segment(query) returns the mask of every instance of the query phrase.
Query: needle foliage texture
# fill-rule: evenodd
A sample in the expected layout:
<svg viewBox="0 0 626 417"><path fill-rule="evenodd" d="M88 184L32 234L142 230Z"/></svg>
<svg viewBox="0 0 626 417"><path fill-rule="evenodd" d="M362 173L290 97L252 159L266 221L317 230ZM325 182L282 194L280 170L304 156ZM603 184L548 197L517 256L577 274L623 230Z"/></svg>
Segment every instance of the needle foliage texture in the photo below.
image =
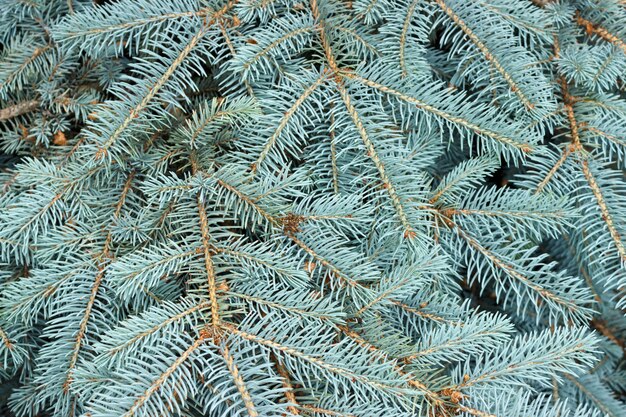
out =
<svg viewBox="0 0 626 417"><path fill-rule="evenodd" d="M626 377L626 2L615 0L0 0L0 415L16 417L626 417Z"/></svg>

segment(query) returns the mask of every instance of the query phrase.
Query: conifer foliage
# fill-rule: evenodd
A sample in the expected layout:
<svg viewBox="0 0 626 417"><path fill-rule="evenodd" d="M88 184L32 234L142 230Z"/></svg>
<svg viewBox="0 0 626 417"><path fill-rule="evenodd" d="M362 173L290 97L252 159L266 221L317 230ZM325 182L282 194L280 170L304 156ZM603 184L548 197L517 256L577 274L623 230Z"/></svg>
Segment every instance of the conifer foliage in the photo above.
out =
<svg viewBox="0 0 626 417"><path fill-rule="evenodd" d="M224 417L231 416L396 417L576 417L626 417L626 317L626 3L622 0L1 0L0 5L0 367L0 414L15 417Z"/></svg>

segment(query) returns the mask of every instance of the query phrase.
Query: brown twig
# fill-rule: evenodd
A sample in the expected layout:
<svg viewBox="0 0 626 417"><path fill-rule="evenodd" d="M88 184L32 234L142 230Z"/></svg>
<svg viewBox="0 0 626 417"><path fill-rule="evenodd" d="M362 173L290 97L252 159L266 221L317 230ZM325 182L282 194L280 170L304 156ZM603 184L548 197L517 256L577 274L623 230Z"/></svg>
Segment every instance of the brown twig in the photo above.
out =
<svg viewBox="0 0 626 417"><path fill-rule="evenodd" d="M24 101L10 106L2 109L0 109L0 122L5 121L10 119L30 112L36 110L40 103L39 100L31 100L27 101Z"/></svg>

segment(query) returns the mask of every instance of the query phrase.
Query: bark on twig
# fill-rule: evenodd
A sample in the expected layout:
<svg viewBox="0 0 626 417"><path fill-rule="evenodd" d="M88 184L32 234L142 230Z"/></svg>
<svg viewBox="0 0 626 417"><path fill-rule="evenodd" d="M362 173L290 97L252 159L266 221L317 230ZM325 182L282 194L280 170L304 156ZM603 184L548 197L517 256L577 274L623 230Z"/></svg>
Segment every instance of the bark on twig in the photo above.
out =
<svg viewBox="0 0 626 417"><path fill-rule="evenodd" d="M38 100L32 100L28 101L24 101L0 110L0 122L5 121L10 119L32 111L38 107L40 103Z"/></svg>

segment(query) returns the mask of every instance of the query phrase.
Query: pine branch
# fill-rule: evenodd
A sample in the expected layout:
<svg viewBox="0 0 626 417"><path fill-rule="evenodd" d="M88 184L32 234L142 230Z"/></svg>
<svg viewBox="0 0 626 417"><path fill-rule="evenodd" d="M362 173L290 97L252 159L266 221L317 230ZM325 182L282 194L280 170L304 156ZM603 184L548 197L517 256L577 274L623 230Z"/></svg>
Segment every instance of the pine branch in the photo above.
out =
<svg viewBox="0 0 626 417"><path fill-rule="evenodd" d="M403 310L409 313L414 314L422 318L434 321L434 322L454 325L458 323L462 327L463 323L459 323L455 321L450 320L435 314L423 312L418 309L396 300L392 300L391 302Z"/></svg>
<svg viewBox="0 0 626 417"><path fill-rule="evenodd" d="M612 215L607 205L603 194L598 184L591 171L587 160L583 160L581 163L583 173L596 200L599 208L602 214L602 218L610 234L618 253L622 264L626 264L626 249L623 244L621 236L619 232L615 227Z"/></svg>
<svg viewBox="0 0 626 417"><path fill-rule="evenodd" d="M200 228L202 236L202 247L207 277L207 281L209 293L209 298L211 306L211 324L213 329L217 329L220 324L219 309L217 298L217 290L214 266L212 256L212 246L210 243L210 236L208 226L208 222L205 207L199 195L198 198L198 209L200 224Z"/></svg>
<svg viewBox="0 0 626 417"><path fill-rule="evenodd" d="M266 339L250 333L240 330L229 324L222 324L223 329L238 337L268 348L276 352L280 352L290 357L296 358L321 369L353 381L357 381L374 389L382 391L394 397L398 395L398 388L390 385L373 380L365 376L353 373L349 370L326 362L322 359L307 354L297 349L288 346L282 345L270 339Z"/></svg>
<svg viewBox="0 0 626 417"><path fill-rule="evenodd" d="M577 146L575 144L571 144L564 149L561 156L548 172L538 185L535 191L537 193L541 193L547 185L553 178L566 161L569 156L577 150Z"/></svg>
<svg viewBox="0 0 626 417"><path fill-rule="evenodd" d="M358 281L350 276L348 272L345 272L339 269L330 261L321 256L308 246L300 239L288 231L287 235L294 243L308 254L322 266L328 269L332 273L334 278L338 278L346 286L366 290Z"/></svg>
<svg viewBox="0 0 626 417"><path fill-rule="evenodd" d="M479 50L484 56L486 60L490 62L501 75L510 87L511 91L515 93L521 102L527 109L531 110L535 108L535 104L532 103L520 89L510 73L506 71L498 59L458 15L446 4L444 0L435 0L437 4L443 12L447 14L452 21L463 31L468 38Z"/></svg>
<svg viewBox="0 0 626 417"><path fill-rule="evenodd" d="M327 71L324 71L321 76L316 79L311 85L307 87L288 110L284 114L275 130L267 141L262 151L256 160L251 166L251 170L254 175L260 166L289 122L292 117L299 109L304 101L311 96L314 91L327 81L329 75Z"/></svg>
<svg viewBox="0 0 626 417"><path fill-rule="evenodd" d="M183 62L191 52L199 43L208 31L208 27L203 27L196 35L191 38L185 47L162 75L158 78L154 84L145 94L142 99L135 107L131 109L129 113L118 126L97 150L95 156L96 160L101 159L106 156L110 149L122 134L148 105L176 70Z"/></svg>
<svg viewBox="0 0 626 417"><path fill-rule="evenodd" d="M406 60L406 44L408 32L411 26L411 21L418 5L419 1L417 0L413 0L410 4L405 17L402 27L400 38L400 54L399 59L402 73L403 77L407 76L408 72Z"/></svg>
<svg viewBox="0 0 626 417"><path fill-rule="evenodd" d="M147 341L152 336L176 323L178 323L197 312L211 307L209 303L202 303L198 304L194 304L172 315L168 316L165 320L161 320L147 329L140 331L129 339L124 339L121 343L117 340L109 339L104 339L101 343L100 349L107 355L112 357L131 350L136 345L143 341ZM134 331L140 326L138 324L128 329Z"/></svg>
<svg viewBox="0 0 626 417"><path fill-rule="evenodd" d="M230 373L245 405L249 417L258 417L259 415L253 402L244 380L241 376L232 356L229 351L228 346L224 344L221 351Z"/></svg>
<svg viewBox="0 0 626 417"><path fill-rule="evenodd" d="M182 20L186 18L197 17L204 18L215 13L212 7L206 7L201 9L197 10L169 13L147 17L142 19L132 20L115 24L109 25L105 27L85 27L87 28L78 27L78 29L73 28L68 31L60 32L59 36L62 36L63 42L72 42L76 40L84 40L84 38L99 36L106 34L111 34L117 32L126 32L143 27L158 23L162 23L171 20ZM68 19L68 23L73 21L73 19Z"/></svg>
<svg viewBox="0 0 626 417"><path fill-rule="evenodd" d="M611 417L619 417L611 408L602 403L598 397L589 389L583 384L579 382L577 378L571 375L565 374L565 378L575 385L584 395L591 399L595 405L605 415Z"/></svg>
<svg viewBox="0 0 626 417"><path fill-rule="evenodd" d="M366 147L368 156L371 158L379 173L383 186L388 193L398 217L404 229L403 236L408 239L412 239L416 237L416 233L408 219L402 202L391 180L388 175L384 164L380 158L358 112L352 103L351 99L347 91L343 85L337 84L340 93L346 107L355 124L358 131Z"/></svg>
<svg viewBox="0 0 626 417"><path fill-rule="evenodd" d="M81 349L85 342L87 327L101 284L106 272L104 264L97 262L97 267L98 271L91 288L91 292L81 320L72 351L67 372L67 376L64 382L64 392L68 393L73 382L73 374L76 367ZM132 171L127 177L114 211L113 218L118 219L134 178L136 172ZM110 246L112 239L111 229L109 227L100 259L104 263L110 256Z"/></svg>
<svg viewBox="0 0 626 417"><path fill-rule="evenodd" d="M491 251L486 248L477 240L471 236L457 224L448 220L448 225L453 228L459 237L466 241L468 245L486 258L499 270L503 271L505 275L510 276L535 292L542 298L547 301L551 301L560 306L567 311L574 311L578 308L574 303L536 284L528 277L518 272L515 266L504 260Z"/></svg>
<svg viewBox="0 0 626 417"><path fill-rule="evenodd" d="M293 392L294 390L293 386L291 382L289 374L287 370L280 362L277 358L273 358L277 372L282 377L283 381L283 387L286 389L285 394L286 400L291 404L287 409L291 414L296 415L300 415L299 408L300 406L297 401L296 397Z"/></svg>
<svg viewBox="0 0 626 417"><path fill-rule="evenodd" d="M137 415L144 406L150 399L154 395L158 392L166 381L180 368L185 365L191 354L207 342L209 336L202 334L163 372L163 373L151 383L147 390L139 397L135 401L132 406L122 417L131 417Z"/></svg>
<svg viewBox="0 0 626 417"><path fill-rule="evenodd" d="M324 19L322 19L317 0L310 0L310 8L315 21L317 21L320 28L319 35L325 56L329 66L333 73L338 74L338 66L337 61L332 49L328 36L326 32L326 24Z"/></svg>
<svg viewBox="0 0 626 417"><path fill-rule="evenodd" d="M73 374L77 364L79 354L84 342L87 326L101 283L105 273L104 268L102 268L98 273L93 283L90 295L87 304L85 308L83 317L80 323L78 332L74 344L68 367L67 376L64 382L64 391L67 395L71 386L74 381Z"/></svg>
<svg viewBox="0 0 626 417"><path fill-rule="evenodd" d="M353 79L380 92L391 95L403 101L416 106L419 109L425 111L452 123L460 125L476 133L490 138L504 144L516 148L525 153L532 153L533 147L529 144L519 142L502 134L492 130L484 128L460 117L455 116L428 104L423 101L392 88L363 77L355 73L351 72L342 71L341 74L349 79Z"/></svg>
<svg viewBox="0 0 626 417"><path fill-rule="evenodd" d="M378 352L381 350L375 346L361 337L359 334L345 326L339 326L339 329L348 337L353 340L358 344L373 352ZM407 383L413 387L419 390L424 392L430 400L435 402L436 405L440 405L442 401L437 393L430 391L424 384L417 380L409 376ZM403 371L401 367L396 366L396 371L403 376L407 376L407 374Z"/></svg>
<svg viewBox="0 0 626 417"><path fill-rule="evenodd" d="M575 16L575 20L577 24L584 28L586 32L589 36L596 35L606 41L613 44L624 51L626 54L626 43L622 40L602 27L582 17L580 11L576 11Z"/></svg>
<svg viewBox="0 0 626 417"><path fill-rule="evenodd" d="M46 45L35 47L29 55L15 68L9 68L9 72L2 78L0 78L0 94L5 93L6 91L19 77L24 75L31 64L35 63L37 59L45 55L48 51L52 50L52 45L46 43ZM26 47L32 48L32 44ZM24 51L18 51L21 53Z"/></svg>

